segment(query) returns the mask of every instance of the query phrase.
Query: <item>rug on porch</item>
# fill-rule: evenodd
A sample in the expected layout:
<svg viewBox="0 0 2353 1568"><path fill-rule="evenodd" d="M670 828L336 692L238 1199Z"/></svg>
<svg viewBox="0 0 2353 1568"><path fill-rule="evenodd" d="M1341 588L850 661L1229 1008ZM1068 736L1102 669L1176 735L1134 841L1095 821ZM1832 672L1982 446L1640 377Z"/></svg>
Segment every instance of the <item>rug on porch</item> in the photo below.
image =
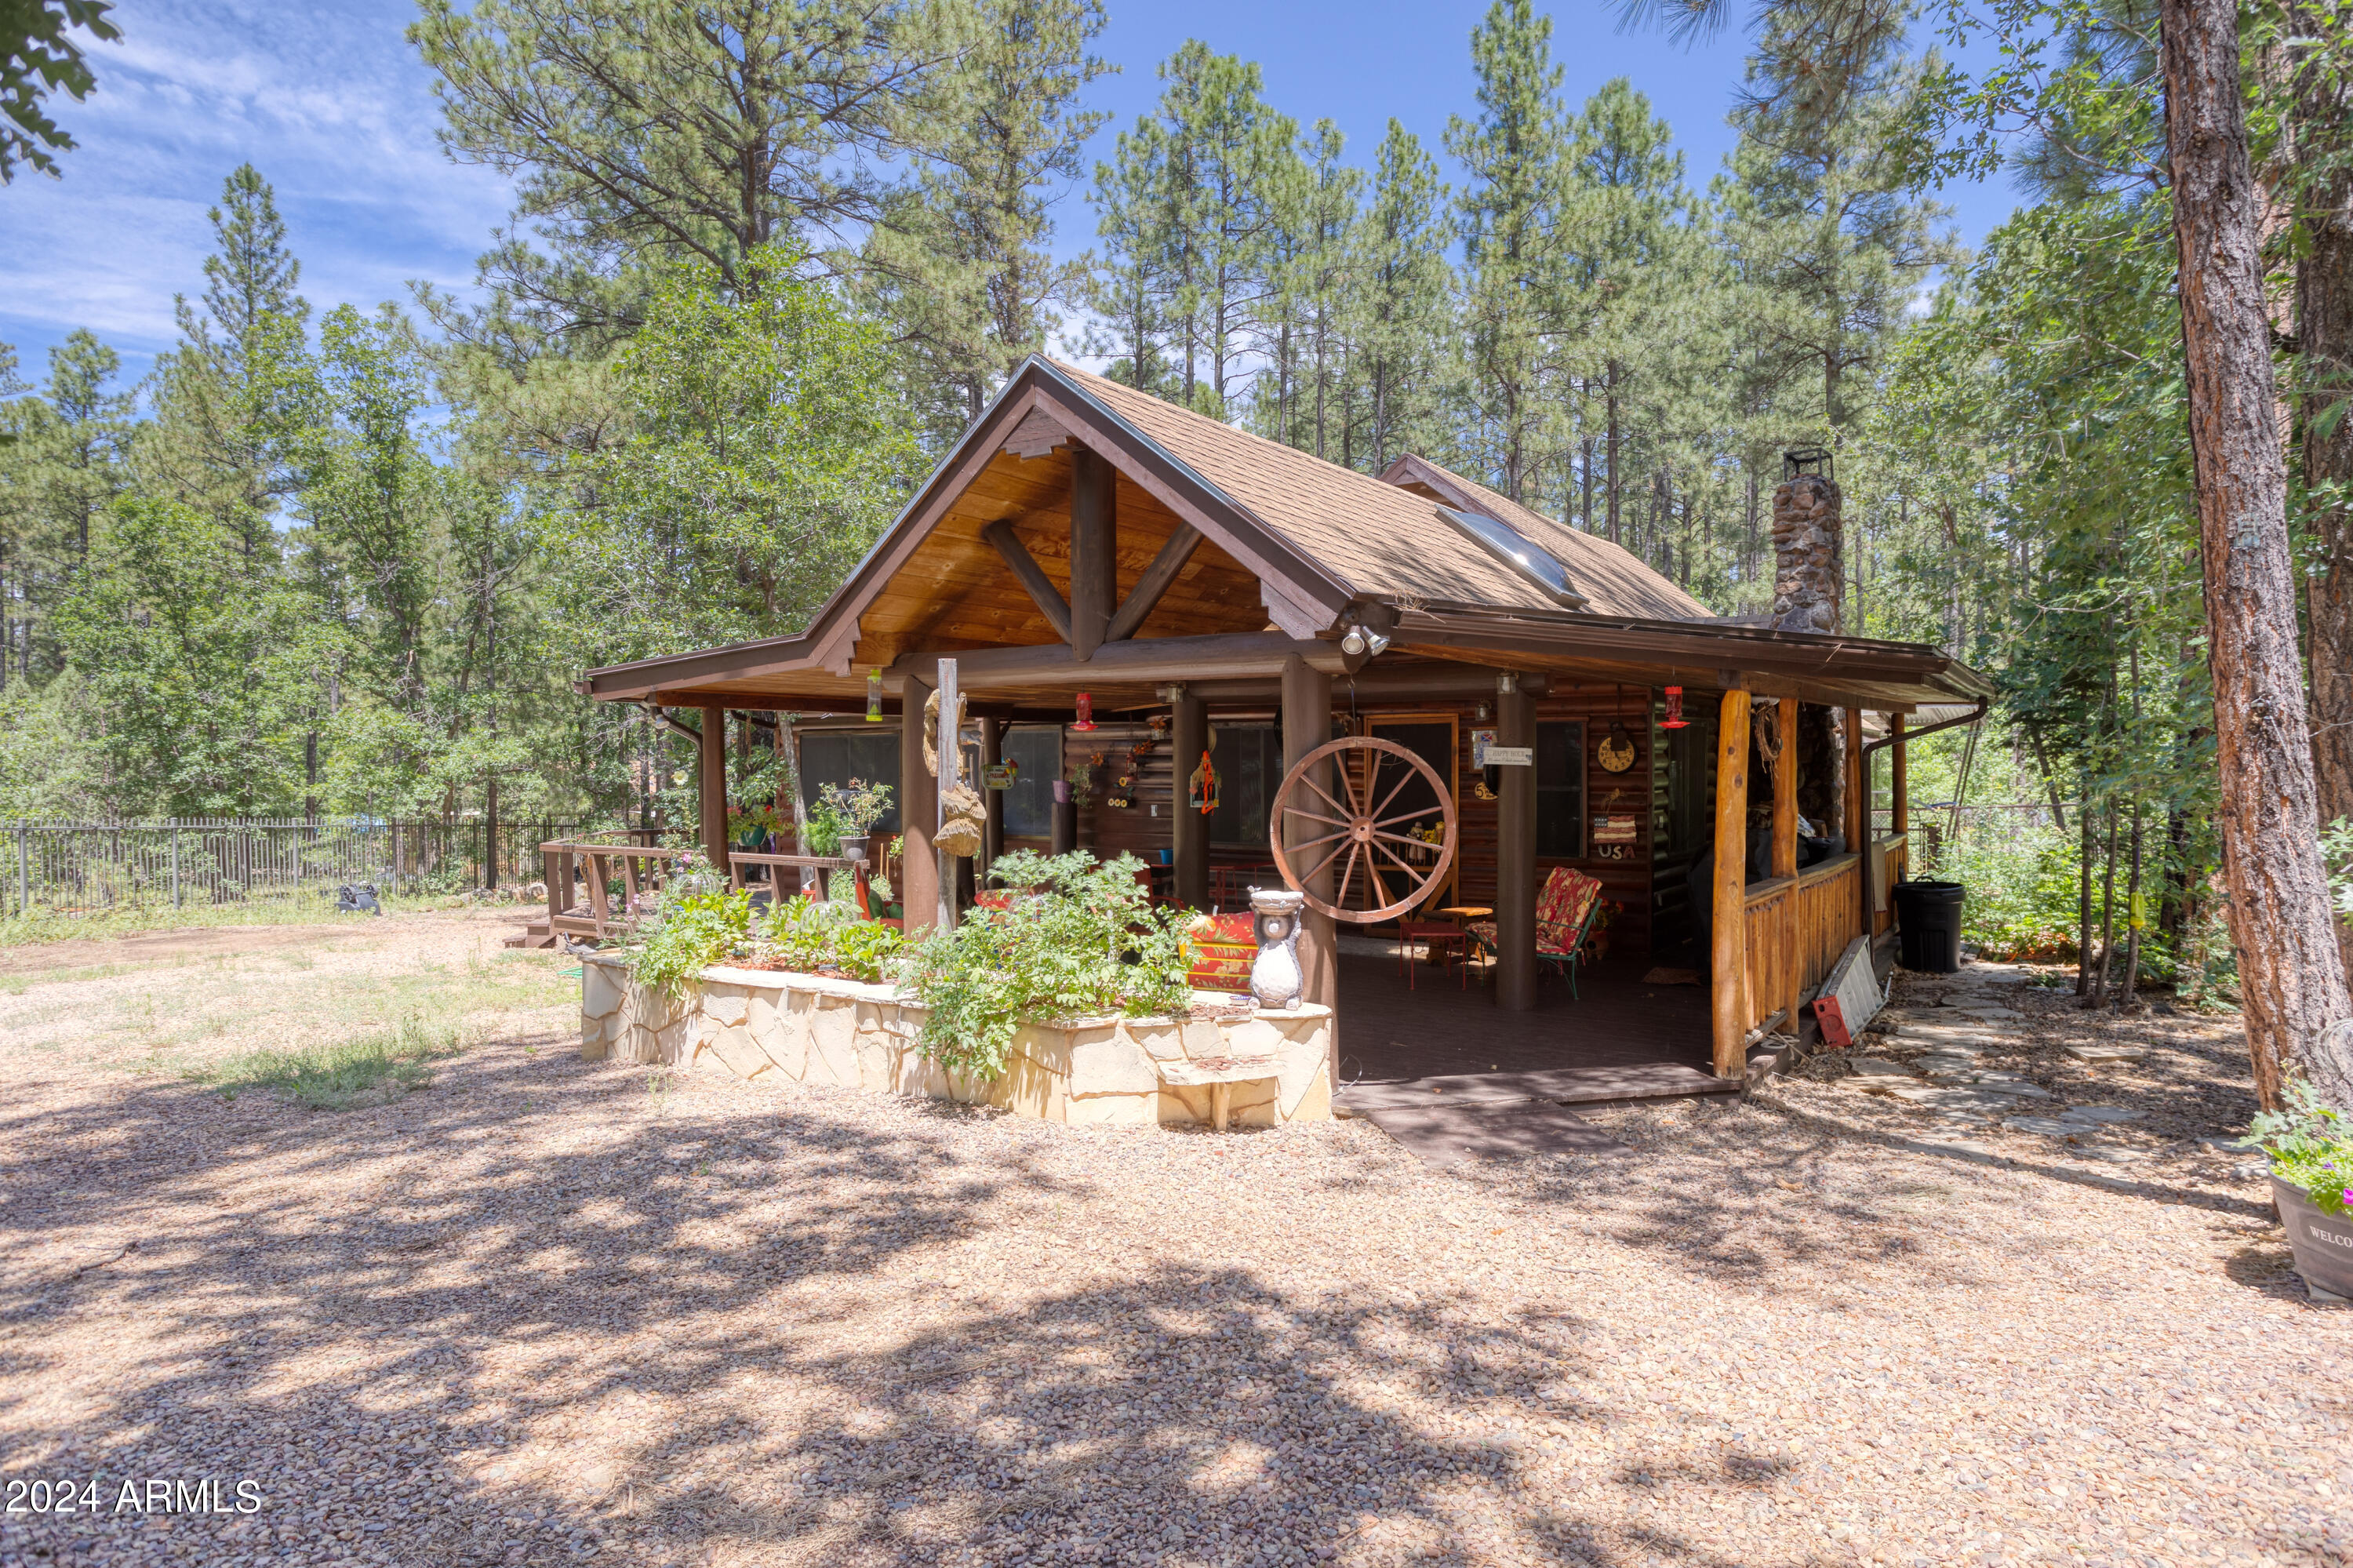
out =
<svg viewBox="0 0 2353 1568"><path fill-rule="evenodd" d="M1696 969L1672 968L1661 966L1652 968L1643 976L1642 983L1655 985L1687 985L1697 986L1701 980Z"/></svg>

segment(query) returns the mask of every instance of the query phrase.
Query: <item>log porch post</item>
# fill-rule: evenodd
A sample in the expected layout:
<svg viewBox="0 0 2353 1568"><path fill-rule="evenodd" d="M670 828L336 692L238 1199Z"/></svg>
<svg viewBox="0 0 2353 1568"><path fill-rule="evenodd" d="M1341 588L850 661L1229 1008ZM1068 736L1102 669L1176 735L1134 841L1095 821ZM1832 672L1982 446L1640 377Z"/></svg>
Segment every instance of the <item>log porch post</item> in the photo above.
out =
<svg viewBox="0 0 2353 1568"><path fill-rule="evenodd" d="M1172 835L1175 895L1179 903L1193 909L1207 909L1209 902L1208 818L1191 807L1188 798L1188 779L1208 745L1208 728L1204 700L1178 686L1172 705Z"/></svg>
<svg viewBox="0 0 2353 1568"><path fill-rule="evenodd" d="M984 801L984 829L981 856L976 869L976 876L983 883L995 860L1003 853L1005 791L987 788L987 769L1002 764L1006 722L1000 719L985 717L978 719L982 778L976 781Z"/></svg>
<svg viewBox="0 0 2353 1568"><path fill-rule="evenodd" d="M1779 701L1777 713L1779 749L1774 771L1774 799L1771 875L1794 879L1798 873L1797 808L1798 734L1799 705L1796 699L1785 698ZM1799 1033L1799 1012L1803 976L1799 959L1800 901L1793 886L1785 899L1779 960L1784 989L1777 1003L1786 1011L1785 1028L1793 1037Z"/></svg>
<svg viewBox="0 0 2353 1568"><path fill-rule="evenodd" d="M1745 991L1745 905L1750 693L1734 688L1722 697L1715 782L1715 827L1710 968L1714 1071L1719 1077L1736 1077L1744 1072L1742 1046L1747 1025L1743 1005Z"/></svg>
<svg viewBox="0 0 2353 1568"><path fill-rule="evenodd" d="M1282 676L1282 708L1285 774L1307 754L1331 739L1331 676L1314 670L1295 654L1285 661ZM1303 978L1303 1001L1335 1008L1328 1067L1332 1091L1338 1091L1339 1020L1336 1015L1336 950L1334 920L1311 907L1302 910L1298 958ZM1286 843L1298 843L1328 831L1325 825L1302 819L1273 823L1273 831L1286 834ZM1327 868L1310 879L1306 889L1329 902L1334 874ZM1316 782L1328 790L1333 789L1330 763L1325 763Z"/></svg>
<svg viewBox="0 0 2353 1568"><path fill-rule="evenodd" d="M702 723L699 744L699 826L701 843L713 868L724 877L729 870L726 856L726 786L725 706L706 705L702 710Z"/></svg>
<svg viewBox="0 0 2353 1568"><path fill-rule="evenodd" d="M1071 516L1071 644L1075 659L1088 661L1104 641L1116 601L1116 477L1111 464L1099 454L1075 442L1071 449L1072 471Z"/></svg>
<svg viewBox="0 0 2353 1568"><path fill-rule="evenodd" d="M1860 856L1862 874L1856 878L1857 895L1854 932L1867 935L1872 928L1871 884L1868 863L1871 815L1869 771L1863 757L1862 713L1860 707L1844 709L1846 789L1844 830L1849 849Z"/></svg>
<svg viewBox="0 0 2353 1568"><path fill-rule="evenodd" d="M1506 766L1500 768L1496 895L1497 1003L1507 1011L1525 1012L1535 1009L1537 985L1535 769L1531 767ZM1498 676L1497 745L1507 747L1533 747L1535 743L1534 700L1511 673Z"/></svg>
<svg viewBox="0 0 2353 1568"><path fill-rule="evenodd" d="M937 823L937 783L925 766L923 752L924 707L934 687L912 675L903 682L901 708L899 804L903 839L900 884L894 890L902 907L904 933L911 937L933 927L937 913L938 876L933 841ZM873 857L879 870L880 854Z"/></svg>
<svg viewBox="0 0 2353 1568"><path fill-rule="evenodd" d="M1890 747L1891 787L1891 833L1896 835L1908 834L1908 787L1905 732L1906 723L1905 714L1897 713L1890 715L1893 740Z"/></svg>

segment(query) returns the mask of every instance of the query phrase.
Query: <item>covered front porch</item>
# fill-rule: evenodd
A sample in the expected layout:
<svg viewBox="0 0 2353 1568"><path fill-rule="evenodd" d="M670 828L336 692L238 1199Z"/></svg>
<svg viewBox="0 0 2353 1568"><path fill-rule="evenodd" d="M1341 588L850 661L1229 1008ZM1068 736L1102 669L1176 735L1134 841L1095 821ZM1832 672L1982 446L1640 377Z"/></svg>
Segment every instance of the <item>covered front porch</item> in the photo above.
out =
<svg viewBox="0 0 2353 1568"><path fill-rule="evenodd" d="M1417 459L1375 481L1066 368L1032 361L805 633L591 672L582 688L599 699L701 712L703 842L724 855L730 726L787 737L812 715L875 737L895 728L899 895L909 934L959 918L997 855L1013 847L1139 854L1165 898L1204 911L1278 879L1310 896L1300 948L1307 1001L1335 1009L1331 1081L1407 1081L1469 1073L1664 1070L1737 1082L1758 1039L1798 1025L1802 1003L1853 939L1886 929L1885 888L1905 864L1904 715L1927 705L1981 702L1986 683L1935 649L1722 620L1626 553ZM1433 969L1407 987L1392 960L1342 949L1343 933L1394 939L1396 917L1470 921L1491 922L1490 962L1469 988ZM1008 818L1014 788L982 788L985 831L968 858L938 848L944 800L1018 753L1067 787L1030 821ZM1599 889L1609 955L1584 952L1573 998L1538 913L1548 880ZM1445 824L1443 844L1410 842L1371 820L1409 785ZM1868 769L1875 750L1890 753L1888 817L1873 821ZM952 744L926 744L926 712L951 714ZM1694 970L1699 983L1670 986L1646 978L1660 966Z"/></svg>

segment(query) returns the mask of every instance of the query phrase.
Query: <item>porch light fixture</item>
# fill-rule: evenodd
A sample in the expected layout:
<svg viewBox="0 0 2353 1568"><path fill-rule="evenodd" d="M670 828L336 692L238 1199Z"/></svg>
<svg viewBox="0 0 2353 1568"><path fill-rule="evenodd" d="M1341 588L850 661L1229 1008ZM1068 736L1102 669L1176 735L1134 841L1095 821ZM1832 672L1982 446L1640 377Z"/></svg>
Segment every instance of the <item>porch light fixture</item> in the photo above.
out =
<svg viewBox="0 0 2353 1568"><path fill-rule="evenodd" d="M879 723L882 721L883 679L880 667L871 667L867 683L867 701L865 717L867 723Z"/></svg>
<svg viewBox="0 0 2353 1568"><path fill-rule="evenodd" d="M1353 656L1380 654L1391 644L1391 639L1359 623L1351 623L1341 639L1340 646L1344 653Z"/></svg>
<svg viewBox="0 0 2353 1568"><path fill-rule="evenodd" d="M1666 715L1662 724L1663 729L1674 730L1688 726L1689 723L1683 715L1683 689L1678 685L1669 685L1664 688L1666 706Z"/></svg>
<svg viewBox="0 0 2353 1568"><path fill-rule="evenodd" d="M1076 718L1071 729L1080 732L1091 732L1098 728L1092 718L1091 693L1081 692L1076 694Z"/></svg>

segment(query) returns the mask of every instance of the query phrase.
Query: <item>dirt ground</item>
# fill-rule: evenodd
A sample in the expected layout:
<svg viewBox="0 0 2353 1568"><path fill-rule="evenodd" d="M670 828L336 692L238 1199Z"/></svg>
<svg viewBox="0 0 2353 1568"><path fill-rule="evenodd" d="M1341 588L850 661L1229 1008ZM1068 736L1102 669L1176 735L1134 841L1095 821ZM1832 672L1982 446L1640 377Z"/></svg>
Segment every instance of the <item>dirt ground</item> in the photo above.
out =
<svg viewBox="0 0 2353 1568"><path fill-rule="evenodd" d="M1253 1133L1065 1128L923 1103L577 1060L567 959L498 949L512 914L386 920L218 949L96 948L38 970L12 955L0 995L0 1563L814 1564L1342 1564L2353 1563L2353 1309L2306 1300L2260 1189L2190 1131L2244 1107L2221 1020L2093 1023L2034 1001L2016 1066L2083 1100L2062 1059L2068 1031L2159 1030L2166 1041L2094 1088L2171 1107L2125 1138L2138 1158L2078 1157L2067 1140L1883 1104L1826 1065L1762 1097L1597 1112L1629 1150L1430 1171L1361 1121ZM203 1090L182 1075L211 1055L376 1028L409 1016L461 1025L476 1042L395 1104L334 1114Z"/></svg>

